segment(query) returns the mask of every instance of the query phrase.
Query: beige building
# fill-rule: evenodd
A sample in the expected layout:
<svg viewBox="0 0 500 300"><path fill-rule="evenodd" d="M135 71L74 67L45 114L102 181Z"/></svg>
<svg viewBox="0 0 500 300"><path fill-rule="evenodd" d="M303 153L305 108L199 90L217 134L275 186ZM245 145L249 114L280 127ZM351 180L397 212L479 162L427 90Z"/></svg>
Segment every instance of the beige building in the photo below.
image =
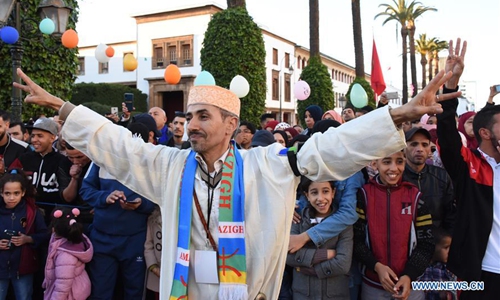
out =
<svg viewBox="0 0 500 300"><path fill-rule="evenodd" d="M134 16L137 26L136 40L109 44L115 48L115 55L108 63L100 63L94 58L96 45L81 45L79 49L80 73L76 82L95 82L120 83L135 87L149 95L149 107L156 106L164 108L170 121L176 111L185 111L189 89L193 86L194 80L201 71L200 62L200 52L207 27L212 15L224 9L212 3L202 5L188 6L166 11L155 11ZM309 54L308 49L267 30L262 29L266 53L266 74L267 78L266 111L275 113L277 118L287 122L295 124L299 121L296 112L296 100L293 94L293 87L300 77L302 70L308 64ZM355 68L327 55L322 54L323 63L328 67L334 90L337 109L340 105L337 100L346 93L355 76ZM181 71L182 78L179 84L173 85L166 83L164 79L165 68L174 61ZM138 68L134 71L130 72L123 69L123 57L130 53L138 59Z"/></svg>

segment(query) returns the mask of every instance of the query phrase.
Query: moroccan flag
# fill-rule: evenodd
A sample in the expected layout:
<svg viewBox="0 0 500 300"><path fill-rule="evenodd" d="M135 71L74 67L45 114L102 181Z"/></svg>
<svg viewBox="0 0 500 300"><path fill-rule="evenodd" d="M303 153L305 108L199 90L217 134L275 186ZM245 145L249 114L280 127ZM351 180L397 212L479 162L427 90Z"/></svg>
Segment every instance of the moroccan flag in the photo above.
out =
<svg viewBox="0 0 500 300"><path fill-rule="evenodd" d="M377 95L379 95L385 90L386 86L383 75L382 70L379 59L375 42L373 39L372 59L371 80L371 86L374 91Z"/></svg>

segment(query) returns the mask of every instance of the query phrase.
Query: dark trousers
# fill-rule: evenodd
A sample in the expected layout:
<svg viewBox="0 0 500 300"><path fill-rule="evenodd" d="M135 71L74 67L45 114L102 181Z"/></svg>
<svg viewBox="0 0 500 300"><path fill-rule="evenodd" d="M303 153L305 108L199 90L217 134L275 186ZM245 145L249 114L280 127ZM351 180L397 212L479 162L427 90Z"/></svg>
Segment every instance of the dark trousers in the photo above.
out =
<svg viewBox="0 0 500 300"><path fill-rule="evenodd" d="M460 295L460 300L487 300L500 299L500 274L493 273L485 271L482 271L481 278L480 280L484 282L484 291L463 291Z"/></svg>
<svg viewBox="0 0 500 300"><path fill-rule="evenodd" d="M146 266L144 260L144 244L146 237L146 231L129 236L112 236L92 229L90 238L94 248L94 254L91 262L87 264L92 287L91 300L106 300L113 299L114 289L116 282L121 279L123 286L123 295L121 299L128 300L142 299L143 295L144 287Z"/></svg>

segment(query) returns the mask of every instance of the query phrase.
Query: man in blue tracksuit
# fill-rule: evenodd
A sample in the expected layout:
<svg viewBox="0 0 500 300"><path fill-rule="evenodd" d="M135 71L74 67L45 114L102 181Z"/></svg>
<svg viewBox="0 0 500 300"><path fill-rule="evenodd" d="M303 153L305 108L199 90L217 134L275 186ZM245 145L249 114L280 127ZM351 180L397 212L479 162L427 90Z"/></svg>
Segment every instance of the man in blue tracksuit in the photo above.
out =
<svg viewBox="0 0 500 300"><path fill-rule="evenodd" d="M80 191L82 198L94 208L94 219L90 231L90 238L94 248L94 255L92 260L88 265L92 286L91 299L112 299L118 275L123 285L123 299L142 299L144 286L146 267L144 259L144 245L146 238L147 220L154 207L153 203L137 194L120 183L103 169L92 163L82 184ZM147 141L147 129L146 134L138 135Z"/></svg>

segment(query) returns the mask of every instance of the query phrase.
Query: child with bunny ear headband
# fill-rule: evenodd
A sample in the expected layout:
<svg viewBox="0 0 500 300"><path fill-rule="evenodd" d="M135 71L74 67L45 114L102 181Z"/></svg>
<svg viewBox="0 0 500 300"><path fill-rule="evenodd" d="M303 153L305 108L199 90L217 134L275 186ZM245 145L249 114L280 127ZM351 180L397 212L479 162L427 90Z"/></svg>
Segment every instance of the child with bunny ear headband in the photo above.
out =
<svg viewBox="0 0 500 300"><path fill-rule="evenodd" d="M77 221L81 211L76 208L62 208L54 211L52 224L53 228L53 232L51 237L45 270L45 279L42 286L46 289L43 299L87 299L91 291L91 283L85 268L85 264L91 261L93 254L93 247L89 239L83 232L82 225Z"/></svg>

